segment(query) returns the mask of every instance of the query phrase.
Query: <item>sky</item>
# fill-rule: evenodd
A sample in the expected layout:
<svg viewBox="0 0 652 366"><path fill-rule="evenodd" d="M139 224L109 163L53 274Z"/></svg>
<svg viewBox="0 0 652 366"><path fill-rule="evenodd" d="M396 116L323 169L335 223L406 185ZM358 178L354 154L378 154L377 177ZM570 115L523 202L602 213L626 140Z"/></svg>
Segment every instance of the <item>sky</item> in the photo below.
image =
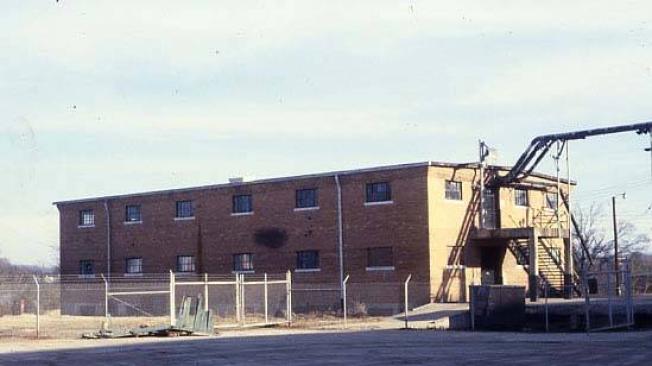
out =
<svg viewBox="0 0 652 366"><path fill-rule="evenodd" d="M652 3L648 1L226 1L137 1L7 0L0 11L0 193L0 255L23 264L52 264L57 260L53 250L58 244L58 213L52 201L226 182L229 177L263 178L420 161L476 162L479 138L498 150L498 164L512 164L536 135L652 120ZM576 205L608 204L612 195L627 192L627 198L618 202L620 216L652 234L652 183L648 136L627 133L571 143L572 175L579 183ZM553 174L551 158L545 159L540 170Z"/></svg>

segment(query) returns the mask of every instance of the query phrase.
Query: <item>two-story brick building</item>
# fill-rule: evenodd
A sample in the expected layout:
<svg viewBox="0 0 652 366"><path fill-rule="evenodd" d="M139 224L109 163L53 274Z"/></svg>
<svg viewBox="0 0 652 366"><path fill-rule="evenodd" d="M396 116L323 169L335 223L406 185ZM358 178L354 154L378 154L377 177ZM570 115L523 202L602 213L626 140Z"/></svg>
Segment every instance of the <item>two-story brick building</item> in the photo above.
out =
<svg viewBox="0 0 652 366"><path fill-rule="evenodd" d="M557 203L557 178L536 173L518 185L484 190L483 226L480 225L480 170L478 164L457 164L425 162L244 182L237 179L225 184L56 202L60 215L60 253L62 274L88 276L102 273L114 276L137 276L142 273L185 272L229 273L233 272L278 273L291 269L295 283L339 283L345 273L358 283L402 281L411 273L415 282L426 283L427 287L418 297L420 301L466 301L467 286L474 283L528 284L528 277L543 278L561 290L568 246L565 208ZM485 176L505 172L507 168L493 166L485 169Z"/></svg>

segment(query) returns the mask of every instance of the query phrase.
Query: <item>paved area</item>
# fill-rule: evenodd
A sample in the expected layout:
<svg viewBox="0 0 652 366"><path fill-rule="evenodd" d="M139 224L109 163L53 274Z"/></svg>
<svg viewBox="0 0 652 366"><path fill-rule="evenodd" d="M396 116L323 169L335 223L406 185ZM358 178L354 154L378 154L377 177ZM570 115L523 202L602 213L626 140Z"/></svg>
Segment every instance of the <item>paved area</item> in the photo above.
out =
<svg viewBox="0 0 652 366"><path fill-rule="evenodd" d="M0 351L9 352L0 354L0 365L252 365L383 365L387 364L486 365L648 365L652 357L652 332L581 334L480 333L422 330L384 330L339 332L323 331L317 333L280 330L260 330L256 333L241 332L206 338L79 341L53 347L36 345L14 348L0 345Z"/></svg>

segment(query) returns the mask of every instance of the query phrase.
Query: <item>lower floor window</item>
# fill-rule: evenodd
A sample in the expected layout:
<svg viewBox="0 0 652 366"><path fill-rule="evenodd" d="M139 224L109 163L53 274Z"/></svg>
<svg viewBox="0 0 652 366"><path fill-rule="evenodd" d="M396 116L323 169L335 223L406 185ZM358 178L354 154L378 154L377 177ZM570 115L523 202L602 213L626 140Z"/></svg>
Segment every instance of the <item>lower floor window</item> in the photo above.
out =
<svg viewBox="0 0 652 366"><path fill-rule="evenodd" d="M253 260L253 253L240 253L238 254L234 254L233 259L233 267L234 271L254 271Z"/></svg>
<svg viewBox="0 0 652 366"><path fill-rule="evenodd" d="M126 261L126 273L142 273L142 269L143 259L139 257L135 257L137 258L128 258Z"/></svg>
<svg viewBox="0 0 652 366"><path fill-rule="evenodd" d="M373 247L367 249L367 267L373 268L374 267L393 267L393 247Z"/></svg>
<svg viewBox="0 0 652 366"><path fill-rule="evenodd" d="M195 257L193 256L186 255L182 255L177 257L177 272L195 272Z"/></svg>
<svg viewBox="0 0 652 366"><path fill-rule="evenodd" d="M81 260L80 263L80 274L83 275L90 275L94 274L94 264L92 260Z"/></svg>
<svg viewBox="0 0 652 366"><path fill-rule="evenodd" d="M319 252L316 250L308 250L306 251L301 251L297 252L297 269L319 269Z"/></svg>

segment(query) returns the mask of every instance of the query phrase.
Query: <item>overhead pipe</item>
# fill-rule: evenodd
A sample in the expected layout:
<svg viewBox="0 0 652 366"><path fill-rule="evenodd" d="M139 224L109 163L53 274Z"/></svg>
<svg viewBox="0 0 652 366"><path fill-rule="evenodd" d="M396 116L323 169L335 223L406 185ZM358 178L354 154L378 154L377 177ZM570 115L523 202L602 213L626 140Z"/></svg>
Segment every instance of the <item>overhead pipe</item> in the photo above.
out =
<svg viewBox="0 0 652 366"><path fill-rule="evenodd" d="M563 142L573 140L584 139L588 137L601 135L612 134L630 131L635 131L637 134L652 133L652 122L641 123L601 128L577 131L568 133L552 134L539 136L533 139L527 149L519 158L512 168L505 176L497 177L499 185L502 185L517 182L528 177L533 171L548 151L553 143L558 141Z"/></svg>

